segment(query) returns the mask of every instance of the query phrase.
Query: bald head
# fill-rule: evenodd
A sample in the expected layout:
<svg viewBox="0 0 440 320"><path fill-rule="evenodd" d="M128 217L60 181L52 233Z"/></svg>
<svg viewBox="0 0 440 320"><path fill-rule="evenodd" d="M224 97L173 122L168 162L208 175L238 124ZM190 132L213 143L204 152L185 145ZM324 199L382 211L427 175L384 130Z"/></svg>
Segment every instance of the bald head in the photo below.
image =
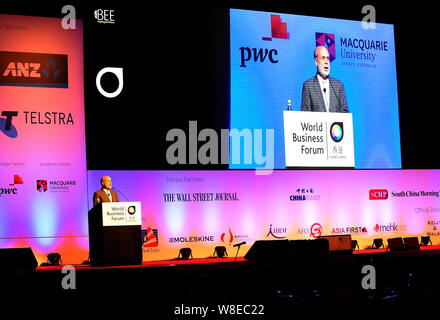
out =
<svg viewBox="0 0 440 320"><path fill-rule="evenodd" d="M101 183L103 188L107 189L111 189L112 185L112 182L111 177L107 176L103 176L101 179Z"/></svg>
<svg viewBox="0 0 440 320"><path fill-rule="evenodd" d="M330 56L328 50L323 46L318 46L315 50L314 54L315 64L317 68L318 73L321 77L325 79L328 78L330 71Z"/></svg>

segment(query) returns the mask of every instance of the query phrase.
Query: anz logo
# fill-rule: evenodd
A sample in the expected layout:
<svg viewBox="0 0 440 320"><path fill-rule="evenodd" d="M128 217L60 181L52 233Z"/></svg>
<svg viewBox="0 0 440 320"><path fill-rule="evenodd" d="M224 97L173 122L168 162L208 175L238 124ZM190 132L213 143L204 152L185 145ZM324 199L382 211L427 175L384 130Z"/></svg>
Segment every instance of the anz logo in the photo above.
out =
<svg viewBox="0 0 440 320"><path fill-rule="evenodd" d="M27 53L19 52L0 51L0 86L20 86L35 87L58 88L68 88L68 56L60 54Z"/></svg>
<svg viewBox="0 0 440 320"><path fill-rule="evenodd" d="M41 65L40 63L30 63L10 62L3 73L3 77L11 76L14 77L23 77L40 78L42 73L38 73Z"/></svg>

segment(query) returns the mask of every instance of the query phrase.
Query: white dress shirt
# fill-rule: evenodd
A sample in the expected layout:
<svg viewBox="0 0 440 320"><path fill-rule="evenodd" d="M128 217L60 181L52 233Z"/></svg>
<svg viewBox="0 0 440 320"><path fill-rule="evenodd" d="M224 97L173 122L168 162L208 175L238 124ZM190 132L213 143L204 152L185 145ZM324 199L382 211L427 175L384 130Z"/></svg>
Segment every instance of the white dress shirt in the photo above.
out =
<svg viewBox="0 0 440 320"><path fill-rule="evenodd" d="M110 202L113 202L110 190L103 188L104 192L106 193L110 200Z"/></svg>
<svg viewBox="0 0 440 320"><path fill-rule="evenodd" d="M330 94L329 81L327 77L327 79L323 79L318 73L316 76L318 80L321 90L325 104L325 108L328 113L329 111Z"/></svg>

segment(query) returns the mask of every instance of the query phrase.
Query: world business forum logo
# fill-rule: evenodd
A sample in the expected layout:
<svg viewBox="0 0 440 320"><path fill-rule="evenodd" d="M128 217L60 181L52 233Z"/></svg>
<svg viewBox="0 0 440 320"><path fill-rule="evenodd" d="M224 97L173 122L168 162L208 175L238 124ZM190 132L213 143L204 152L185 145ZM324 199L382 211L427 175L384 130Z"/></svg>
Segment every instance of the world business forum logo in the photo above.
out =
<svg viewBox="0 0 440 320"><path fill-rule="evenodd" d="M330 134L333 141L338 143L338 142L342 141L344 134L343 127L343 123L341 122L336 122L332 124L330 128Z"/></svg>

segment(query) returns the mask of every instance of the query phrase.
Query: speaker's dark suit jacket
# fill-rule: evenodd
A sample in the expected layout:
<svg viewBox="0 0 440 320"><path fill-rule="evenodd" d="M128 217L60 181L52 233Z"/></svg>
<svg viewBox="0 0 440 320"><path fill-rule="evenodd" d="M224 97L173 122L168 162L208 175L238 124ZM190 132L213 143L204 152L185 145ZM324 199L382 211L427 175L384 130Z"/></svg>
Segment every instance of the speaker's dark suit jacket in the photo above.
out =
<svg viewBox="0 0 440 320"><path fill-rule="evenodd" d="M102 202L110 202L110 200L106 193L103 189L99 189L101 190L96 191L93 196L93 204L94 206ZM119 200L118 195L116 191L109 189L111 190L109 190L112 197L112 202L119 202Z"/></svg>
<svg viewBox="0 0 440 320"><path fill-rule="evenodd" d="M304 82L302 92L301 111L307 111L326 112L325 104L323 94L320 87L319 82L316 75L309 79ZM330 106L329 111L332 112L349 112L347 102L344 86L341 81L331 77L329 77L330 84L329 85L330 96L329 103Z"/></svg>

